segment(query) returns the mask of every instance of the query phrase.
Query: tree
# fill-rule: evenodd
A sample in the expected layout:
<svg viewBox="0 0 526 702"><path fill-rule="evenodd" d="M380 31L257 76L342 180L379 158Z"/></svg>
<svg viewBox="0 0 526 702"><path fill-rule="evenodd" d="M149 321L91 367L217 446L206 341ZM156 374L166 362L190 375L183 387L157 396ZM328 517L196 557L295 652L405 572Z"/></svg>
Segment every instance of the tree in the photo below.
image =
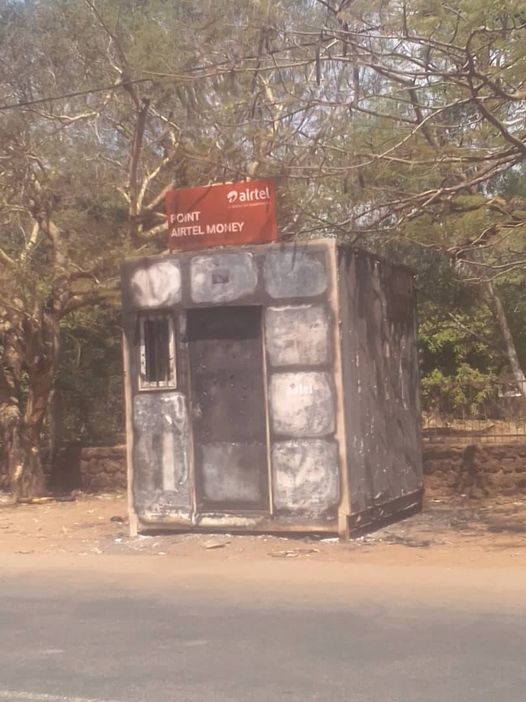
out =
<svg viewBox="0 0 526 702"><path fill-rule="evenodd" d="M93 203L88 194L99 172L88 157L93 144L82 124L96 116L97 111L89 101L63 101L59 106L41 97L66 92L71 86L72 76L80 74L72 43L58 37L46 4L13 2L4 5L0 22L3 33L1 47L4 76L0 87L2 103L29 102L28 110L4 111L1 127L0 152L0 262L1 295L0 300L0 423L10 485L18 498L41 494L45 489L40 450L41 434L52 396L59 354L61 321L74 310L102 299L107 291L100 281L113 266L107 255L118 237L107 238L108 222L92 216Z"/></svg>
<svg viewBox="0 0 526 702"><path fill-rule="evenodd" d="M88 305L98 304L115 294L115 262L133 250L154 251L164 247L163 193L173 183L184 184L196 178L223 179L244 170L238 155L248 156L247 139L258 140L258 132L250 123L240 134L237 122L240 113L250 114L245 101L239 99L240 87L219 67L212 75L200 69L195 80L205 81L206 91L197 92L191 66L196 59L194 28L205 42L215 34L227 52L237 45L221 15L210 2L197 9L189 2L172 7L160 1L149 4L125 2L96 4L88 0L7 2L2 9L2 62L6 69L0 88L2 111L0 242L2 294L0 301L0 425L11 487L17 497L30 497L45 490L39 443L52 399L60 355L61 331L67 316ZM183 75L174 90L137 74L137 62L146 70L148 47L164 45ZM188 40L175 51L168 40L174 31ZM209 114L196 129L196 114L203 112ZM220 115L213 111L220 100L227 105ZM233 25L242 21L232 10L228 15ZM220 129L221 119L232 119L229 128Z"/></svg>
<svg viewBox="0 0 526 702"><path fill-rule="evenodd" d="M526 156L526 132L523 125L526 112L526 17L520 3L471 2L462 0L447 4L424 1L367 4L319 0L328 12L320 44L320 61L352 65L355 78L349 100L335 102L336 111L348 109L351 121L371 128L368 140L324 141L323 148L335 157L324 169L327 176L355 176L362 191L360 199L352 206L346 223L356 236L391 230L422 245L448 254L459 276L478 285L493 310L517 384L526 398L526 382L495 279L526 268L525 226L526 208L523 198L507 195L498 183L518 171Z"/></svg>

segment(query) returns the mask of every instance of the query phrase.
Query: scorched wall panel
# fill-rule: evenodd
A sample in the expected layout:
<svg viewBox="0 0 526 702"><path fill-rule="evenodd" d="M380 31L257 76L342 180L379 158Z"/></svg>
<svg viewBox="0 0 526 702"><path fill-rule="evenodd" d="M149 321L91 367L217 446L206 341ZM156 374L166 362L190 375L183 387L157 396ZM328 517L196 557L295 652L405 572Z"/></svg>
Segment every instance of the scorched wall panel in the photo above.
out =
<svg viewBox="0 0 526 702"><path fill-rule="evenodd" d="M420 438L420 414L418 388L418 358L416 340L416 323L412 275L406 269L394 266L363 252L341 247L338 252L338 268L340 284L340 305L348 466L351 489L351 510L354 515L417 493L422 489L423 479Z"/></svg>

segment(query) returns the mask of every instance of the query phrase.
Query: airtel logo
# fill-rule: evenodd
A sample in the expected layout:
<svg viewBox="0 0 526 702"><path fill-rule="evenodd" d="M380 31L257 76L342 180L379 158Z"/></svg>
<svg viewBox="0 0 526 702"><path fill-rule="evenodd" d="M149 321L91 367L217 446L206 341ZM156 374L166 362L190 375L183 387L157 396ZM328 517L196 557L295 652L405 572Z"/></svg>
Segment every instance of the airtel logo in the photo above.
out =
<svg viewBox="0 0 526 702"><path fill-rule="evenodd" d="M233 190L229 191L226 196L229 204L231 205L237 202L241 203L252 202L262 202L269 201L271 198L269 187L267 186L263 188L247 188L241 191Z"/></svg>

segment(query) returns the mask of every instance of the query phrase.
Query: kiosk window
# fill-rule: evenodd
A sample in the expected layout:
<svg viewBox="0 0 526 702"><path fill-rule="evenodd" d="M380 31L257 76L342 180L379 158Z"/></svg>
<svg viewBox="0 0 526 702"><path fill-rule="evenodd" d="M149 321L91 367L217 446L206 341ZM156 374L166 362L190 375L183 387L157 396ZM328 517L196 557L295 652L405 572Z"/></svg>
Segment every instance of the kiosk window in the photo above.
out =
<svg viewBox="0 0 526 702"><path fill-rule="evenodd" d="M164 388L176 388L175 335L173 317L168 313L149 313L139 316L140 342L140 380L139 385L141 389Z"/></svg>

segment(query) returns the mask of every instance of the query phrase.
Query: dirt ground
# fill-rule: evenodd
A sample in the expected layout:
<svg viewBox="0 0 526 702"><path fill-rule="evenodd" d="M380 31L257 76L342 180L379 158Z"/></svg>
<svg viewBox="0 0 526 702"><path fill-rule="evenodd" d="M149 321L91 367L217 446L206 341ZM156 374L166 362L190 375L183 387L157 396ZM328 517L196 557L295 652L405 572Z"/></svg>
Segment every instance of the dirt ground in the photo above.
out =
<svg viewBox="0 0 526 702"><path fill-rule="evenodd" d="M499 498L491 500L434 500L427 503L422 513L369 535L344 543L335 538L304 536L293 537L199 533L181 533L128 537L126 496L122 494L80 495L72 502L53 501L42 504L9 505L0 501L0 554L23 555L67 554L78 556L148 556L174 559L248 561L255 559L278 559L327 562L357 562L388 565L419 564L489 568L509 566L526 567L526 500Z"/></svg>

